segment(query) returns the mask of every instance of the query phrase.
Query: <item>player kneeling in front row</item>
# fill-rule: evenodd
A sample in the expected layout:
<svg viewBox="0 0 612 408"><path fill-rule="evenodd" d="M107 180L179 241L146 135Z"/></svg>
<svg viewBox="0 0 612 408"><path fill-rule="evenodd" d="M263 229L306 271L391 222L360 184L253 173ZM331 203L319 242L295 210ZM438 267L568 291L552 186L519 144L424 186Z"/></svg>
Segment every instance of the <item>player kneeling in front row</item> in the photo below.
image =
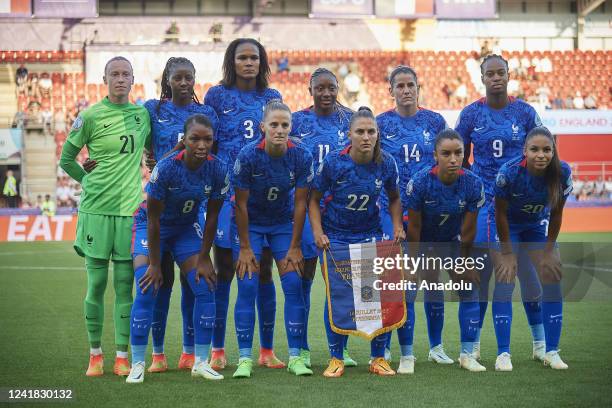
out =
<svg viewBox="0 0 612 408"><path fill-rule="evenodd" d="M218 214L229 186L229 177L224 163L210 153L214 139L211 123L205 115L197 114L188 118L185 124L183 142L186 148L158 162L147 186L147 201L141 205L134 217L133 258L136 282L138 287L131 315L132 367L126 383L140 383L144 381L145 353L152 321L157 292L162 282L161 257L162 252L170 252L186 278L195 296L193 323L195 334L195 352L196 360L192 369L192 375L220 381L224 377L212 369L207 362L210 347L215 314L214 290L216 277L209 254L216 230ZM203 235L198 221L198 207L208 197L206 224Z"/></svg>

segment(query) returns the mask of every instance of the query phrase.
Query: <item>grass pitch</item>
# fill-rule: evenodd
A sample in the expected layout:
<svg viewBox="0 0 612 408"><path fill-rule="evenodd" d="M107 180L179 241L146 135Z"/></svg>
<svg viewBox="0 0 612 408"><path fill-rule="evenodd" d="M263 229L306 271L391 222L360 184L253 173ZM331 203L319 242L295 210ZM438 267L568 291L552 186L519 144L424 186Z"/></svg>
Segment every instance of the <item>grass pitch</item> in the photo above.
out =
<svg viewBox="0 0 612 408"><path fill-rule="evenodd" d="M521 303L515 303L512 339L513 373L494 372L496 346L490 310L487 314L482 336L482 357L487 373L467 373L456 366L441 366L427 361L428 340L422 303L416 304L417 322L415 329L414 349L417 360L414 375L380 378L368 374L369 343L355 336L348 341L351 354L359 363L359 367L347 369L341 379L325 379L321 374L327 363L328 355L322 319L324 295L322 276L318 273L313 288L309 331L314 377L298 378L282 370L256 368L251 380L235 380L231 378L237 359L237 350L233 324L233 307L236 291L235 282L232 291L225 348L231 365L223 372L227 379L219 382L192 379L189 373L175 369L181 349L180 286L177 276L166 336L166 350L171 370L162 374L147 374L143 385L126 385L124 379L112 375L114 352L112 314L112 277L107 289L103 344L106 374L101 378L88 378L84 375L88 359L88 345L82 311L86 285L83 260L76 255L68 242L54 243L0 243L0 388L54 388L74 390L72 406L102 407L135 406L151 407L172 404L180 406L236 407L267 406L365 407L386 406L471 406L551 406L608 406L612 372L612 297L605 301L567 302L564 307L564 326L561 340L562 356L571 368L565 372L554 371L531 360L531 337ZM444 336L445 350L455 359L460 351L456 303L447 303ZM275 341L276 355L287 361L287 347L282 316L283 295L276 275L278 308ZM569 234L562 237L566 241L611 242L612 234ZM397 366L399 350L395 334L393 340L393 367ZM612 274L612 261L597 272L608 279ZM610 293L610 287L597 278L592 282ZM41 406L41 403L24 402L22 406ZM254 357L258 347L256 335Z"/></svg>

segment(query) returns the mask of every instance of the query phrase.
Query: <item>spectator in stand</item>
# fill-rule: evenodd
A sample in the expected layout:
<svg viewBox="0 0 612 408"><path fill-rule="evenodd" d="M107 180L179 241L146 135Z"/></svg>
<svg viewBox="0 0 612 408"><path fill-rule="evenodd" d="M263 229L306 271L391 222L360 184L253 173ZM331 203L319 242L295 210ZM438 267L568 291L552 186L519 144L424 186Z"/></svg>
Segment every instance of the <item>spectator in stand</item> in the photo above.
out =
<svg viewBox="0 0 612 408"><path fill-rule="evenodd" d="M488 40L485 40L482 44L480 52L480 59L482 59L491 53L491 48Z"/></svg>
<svg viewBox="0 0 612 408"><path fill-rule="evenodd" d="M46 130L50 133L51 133L51 129L53 116L50 105L46 105L41 111L42 120Z"/></svg>
<svg viewBox="0 0 612 408"><path fill-rule="evenodd" d="M40 110L40 103L36 101L31 101L28 106L28 110L26 118L26 124L43 124L44 122L43 116Z"/></svg>
<svg viewBox="0 0 612 408"><path fill-rule="evenodd" d="M42 212L43 200L42 195L38 195L37 198L35 207L40 210L41 214Z"/></svg>
<svg viewBox="0 0 612 408"><path fill-rule="evenodd" d="M606 182L605 183L605 190L607 194L607 198L610 199L612 199L612 176L609 176Z"/></svg>
<svg viewBox="0 0 612 408"><path fill-rule="evenodd" d="M553 100L552 104L552 108L554 109L563 109L563 100L560 94L558 92Z"/></svg>
<svg viewBox="0 0 612 408"><path fill-rule="evenodd" d="M575 97L573 99L573 103L574 109L584 109L585 105L584 104L584 100L582 96L581 95L580 91L576 91Z"/></svg>
<svg viewBox="0 0 612 408"><path fill-rule="evenodd" d="M584 184L582 191L582 198L591 199L594 192L595 188L595 184L593 180L591 180L587 179Z"/></svg>
<svg viewBox="0 0 612 408"><path fill-rule="evenodd" d="M34 73L29 77L27 84L28 92L27 96L28 95L31 99L39 99L40 97L40 92L38 82L38 74Z"/></svg>
<svg viewBox="0 0 612 408"><path fill-rule="evenodd" d="M70 195L70 188L66 179L63 176L62 178L58 178L56 192L57 205L60 207L68 207L72 206L72 203Z"/></svg>
<svg viewBox="0 0 612 408"><path fill-rule="evenodd" d="M594 198L604 198L605 188L605 183L603 179L603 177L599 176L596 181L594 185L594 190L593 194Z"/></svg>
<svg viewBox="0 0 612 408"><path fill-rule="evenodd" d="M582 194L582 190L584 186L584 181L579 177L574 177L573 184L573 188L572 193L577 201L580 200Z"/></svg>
<svg viewBox="0 0 612 408"><path fill-rule="evenodd" d="M86 109L89 105L89 103L84 94L80 94L82 95L79 95L79 99L77 100L76 107L78 111L79 112L80 112Z"/></svg>
<svg viewBox="0 0 612 408"><path fill-rule="evenodd" d="M53 116L53 120L52 124L53 126L53 130L55 133L60 132L66 132L66 127L65 114L60 110L56 110Z"/></svg>
<svg viewBox="0 0 612 408"><path fill-rule="evenodd" d="M25 122L27 117L26 113L22 110L20 108L15 114L12 124L12 128L23 128Z"/></svg>
<svg viewBox="0 0 612 408"><path fill-rule="evenodd" d="M528 71L531 66L531 62L529 58L525 55L521 58L520 63L521 61L520 67L520 71L519 73L522 79L526 79L527 77Z"/></svg>
<svg viewBox="0 0 612 408"><path fill-rule="evenodd" d="M546 56L545 56L541 59L540 60L540 72L547 73L553 72L552 71L552 63L550 59Z"/></svg>
<svg viewBox="0 0 612 408"><path fill-rule="evenodd" d="M220 43L222 40L223 27L222 23L218 22L215 22L211 27L209 31L209 35L211 36L214 43Z"/></svg>
<svg viewBox="0 0 612 408"><path fill-rule="evenodd" d="M455 90L454 95L455 98L459 106L463 106L467 105L467 87L465 83L459 78L457 78L455 82L459 84L458 85Z"/></svg>
<svg viewBox="0 0 612 408"><path fill-rule="evenodd" d="M43 72L45 73L42 73L40 78L38 82L38 86L40 91L40 94L42 98L49 98L52 86L52 81L49 74L47 72Z"/></svg>
<svg viewBox="0 0 612 408"><path fill-rule="evenodd" d="M538 102L541 106L542 108L549 109L551 108L550 101L550 96L551 92L547 85L541 85L536 91L538 98Z"/></svg>
<svg viewBox="0 0 612 408"><path fill-rule="evenodd" d="M520 93L521 85L518 79L514 78L513 78L508 81L508 85L507 89L508 95L517 97L516 96Z"/></svg>
<svg viewBox="0 0 612 408"><path fill-rule="evenodd" d="M594 95L589 93L585 99L584 100L584 105L585 109L597 109L597 103L596 99Z"/></svg>
<svg viewBox="0 0 612 408"><path fill-rule="evenodd" d="M442 88L442 91L446 97L448 103L450 104L450 100L452 95L454 92L454 90L446 83L445 82Z"/></svg>
<svg viewBox="0 0 612 408"><path fill-rule="evenodd" d="M287 74L290 70L289 65L289 61L287 56L283 54L276 62L277 64L277 73L287 72Z"/></svg>
<svg viewBox="0 0 612 408"><path fill-rule="evenodd" d="M177 43L179 42L179 38L180 30L176 21L172 21L170 27L166 30L165 35L164 42L167 43Z"/></svg>
<svg viewBox="0 0 612 408"><path fill-rule="evenodd" d="M3 194L6 198L7 204L9 208L16 208L17 206L18 196L17 181L13 174L12 170L6 170L6 178L4 184L3 190Z"/></svg>
<svg viewBox="0 0 612 408"><path fill-rule="evenodd" d="M568 94L565 100L564 104L564 108L567 109L574 109L573 99L571 95L569 94Z"/></svg>
<svg viewBox="0 0 612 408"><path fill-rule="evenodd" d="M516 57L515 55L510 58L508 62L508 66L509 72L513 77L519 75L520 63L520 61L517 56Z"/></svg>
<svg viewBox="0 0 612 408"><path fill-rule="evenodd" d="M350 104L356 101L359 95L361 88L361 79L353 72L349 69L348 73L344 79L344 83L347 94L347 98Z"/></svg>
<svg viewBox="0 0 612 408"><path fill-rule="evenodd" d="M22 94L27 96L27 88L28 70L22 63L16 71L16 75L15 79L17 87L16 88L16 93L17 97Z"/></svg>
<svg viewBox="0 0 612 408"><path fill-rule="evenodd" d="M56 210L56 205L49 194L45 194L45 199L42 204L41 209L43 215L50 217L55 216Z"/></svg>

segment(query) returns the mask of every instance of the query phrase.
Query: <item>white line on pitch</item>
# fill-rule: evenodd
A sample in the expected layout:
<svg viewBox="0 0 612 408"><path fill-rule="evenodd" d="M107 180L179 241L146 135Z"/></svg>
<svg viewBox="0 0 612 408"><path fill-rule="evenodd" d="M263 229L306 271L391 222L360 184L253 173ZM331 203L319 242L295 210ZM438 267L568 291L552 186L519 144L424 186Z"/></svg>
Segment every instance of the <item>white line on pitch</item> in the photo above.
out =
<svg viewBox="0 0 612 408"><path fill-rule="evenodd" d="M1 266L0 270L6 269L17 270L26 270L30 269L35 270L83 270L86 268L84 267L68 267L46 266Z"/></svg>

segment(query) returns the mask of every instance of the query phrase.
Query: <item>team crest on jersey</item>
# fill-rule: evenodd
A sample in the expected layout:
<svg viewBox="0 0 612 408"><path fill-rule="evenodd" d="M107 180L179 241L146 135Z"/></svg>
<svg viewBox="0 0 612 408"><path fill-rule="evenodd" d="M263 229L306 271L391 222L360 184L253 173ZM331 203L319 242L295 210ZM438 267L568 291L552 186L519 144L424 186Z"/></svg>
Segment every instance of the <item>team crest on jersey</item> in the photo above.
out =
<svg viewBox="0 0 612 408"><path fill-rule="evenodd" d="M519 126L513 123L511 127L512 129L512 140L520 140L519 132L520 128Z"/></svg>
<svg viewBox="0 0 612 408"><path fill-rule="evenodd" d="M413 186L414 182L411 178L407 184L406 189L407 195L411 195L413 191Z"/></svg>
<svg viewBox="0 0 612 408"><path fill-rule="evenodd" d="M238 158L235 162L233 170L235 175L238 175L240 173L241 169L241 164L239 159Z"/></svg>
<svg viewBox="0 0 612 408"><path fill-rule="evenodd" d="M79 115L75 120L73 123L72 128L72 130L76 130L80 129L83 125L83 120L81 116Z"/></svg>
<svg viewBox="0 0 612 408"><path fill-rule="evenodd" d="M148 249L148 241L144 239L142 239L141 242L141 246L146 249Z"/></svg>
<svg viewBox="0 0 612 408"><path fill-rule="evenodd" d="M375 179L375 185L377 190L381 189L382 187L383 181L378 179Z"/></svg>
<svg viewBox="0 0 612 408"><path fill-rule="evenodd" d="M207 196L209 196L211 192L212 188L212 186L208 185L207 184L204 188L204 194Z"/></svg>
<svg viewBox="0 0 612 408"><path fill-rule="evenodd" d="M466 204L466 201L460 199L458 203L460 210L463 210Z"/></svg>
<svg viewBox="0 0 612 408"><path fill-rule="evenodd" d="M157 181L159 173L158 168L159 167L155 166L152 172L150 177L150 181L151 183L155 183Z"/></svg>
<svg viewBox="0 0 612 408"><path fill-rule="evenodd" d="M429 131L425 130L424 129L423 134L425 144L430 144L432 139L431 134Z"/></svg>
<svg viewBox="0 0 612 408"><path fill-rule="evenodd" d="M506 177L502 174L501 173L497 175L496 180L496 185L501 188L503 188L507 183Z"/></svg>

